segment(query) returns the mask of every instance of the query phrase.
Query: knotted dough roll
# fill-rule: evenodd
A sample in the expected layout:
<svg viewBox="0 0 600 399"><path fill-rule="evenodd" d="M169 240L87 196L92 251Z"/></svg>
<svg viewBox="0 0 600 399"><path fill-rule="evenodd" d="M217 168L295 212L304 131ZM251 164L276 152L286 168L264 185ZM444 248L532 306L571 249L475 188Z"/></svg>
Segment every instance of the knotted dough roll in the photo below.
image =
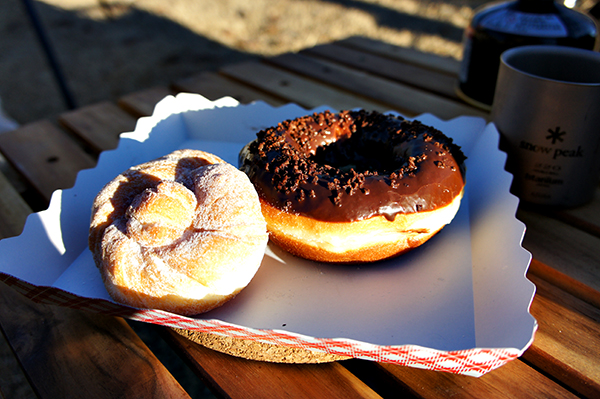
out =
<svg viewBox="0 0 600 399"><path fill-rule="evenodd" d="M212 154L194 150L179 150L161 158L133 167L116 177L101 190L93 203L89 241L89 246L109 294L115 301L139 308L160 309L184 315L192 315L208 311L230 300L248 284L260 266L268 239L265 222L256 191L245 174Z"/></svg>

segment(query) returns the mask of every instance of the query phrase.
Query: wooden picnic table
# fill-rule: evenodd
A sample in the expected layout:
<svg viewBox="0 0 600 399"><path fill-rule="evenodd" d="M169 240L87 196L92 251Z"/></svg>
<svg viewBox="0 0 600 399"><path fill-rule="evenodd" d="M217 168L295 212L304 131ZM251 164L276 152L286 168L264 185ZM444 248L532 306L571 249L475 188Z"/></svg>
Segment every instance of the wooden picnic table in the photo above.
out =
<svg viewBox="0 0 600 399"><path fill-rule="evenodd" d="M166 341L181 358L174 361L187 364L217 397L278 397L343 398L405 397L427 398L450 397L496 398L529 397L600 397L600 190L590 204L574 209L558 211L521 205L516 215L528 228L522 245L534 255L527 276L538 288L530 310L539 324L532 346L519 358L479 378L354 359L318 364L282 364L248 360L208 349L163 326L150 326L150 333ZM156 103L167 95L182 92L198 93L212 100L228 95L245 104L259 99L275 106L292 102L308 109L326 104L336 109L359 108L397 111L409 117L429 112L444 120L468 114L488 118L488 114L461 101L454 91L459 62L359 37L349 39L267 59L226 66L216 73L206 72L174 82L171 87L154 87L122 97L117 103L103 102L63 113L57 122L46 120L32 123L0 136L0 151L8 162L0 175L0 239L20 234L28 214L46 209L53 191L72 187L79 170L94 167L100 153L116 147L120 133L133 130L138 117L151 114ZM190 397L155 349L147 345L135 324L121 318L33 302L0 283L0 326L4 335L0 349L9 360L0 365L0 398L19 380L23 391L43 398Z"/></svg>

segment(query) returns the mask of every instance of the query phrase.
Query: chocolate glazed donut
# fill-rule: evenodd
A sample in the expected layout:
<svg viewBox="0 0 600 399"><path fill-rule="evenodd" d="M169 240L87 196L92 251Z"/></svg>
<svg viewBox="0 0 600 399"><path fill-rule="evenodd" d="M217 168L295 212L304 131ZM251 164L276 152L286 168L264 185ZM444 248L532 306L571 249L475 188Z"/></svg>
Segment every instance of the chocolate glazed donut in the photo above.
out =
<svg viewBox="0 0 600 399"><path fill-rule="evenodd" d="M327 111L284 122L257 133L257 139L245 146L240 153L239 165L256 187L271 238L278 245L295 255L318 261L349 263L376 261L398 255L424 243L453 219L460 205L465 182L464 154L454 142L438 130L418 122L376 112L344 111L337 114Z"/></svg>

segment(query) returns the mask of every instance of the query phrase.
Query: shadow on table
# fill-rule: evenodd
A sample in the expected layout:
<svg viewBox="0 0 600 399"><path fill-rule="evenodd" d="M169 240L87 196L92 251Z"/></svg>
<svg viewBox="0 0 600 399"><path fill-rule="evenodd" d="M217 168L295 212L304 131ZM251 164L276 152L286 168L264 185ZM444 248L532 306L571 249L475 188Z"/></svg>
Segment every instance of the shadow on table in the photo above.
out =
<svg viewBox="0 0 600 399"><path fill-rule="evenodd" d="M151 87L169 84L176 80L204 71L214 71L225 65L255 58L259 55L234 49L198 34L174 21L142 10L130 2L100 2L103 6L95 5L68 11L36 0L33 5L63 75L65 83L78 107L106 100L115 101L123 95ZM4 108L18 123L22 124L54 116L67 110L40 43L36 40L34 28L19 0L0 2L0 36L11 39L0 42L2 58L0 65L0 98L5 99ZM322 0L350 9L357 9L372 15L380 26L398 31L410 30L417 34L438 35L455 42L461 42L462 30L451 23L401 12L384 6L353 0ZM431 5L453 2L449 0L432 0ZM466 1L467 6L480 4L480 0Z"/></svg>
<svg viewBox="0 0 600 399"><path fill-rule="evenodd" d="M34 5L41 22L42 27L64 77L65 84L72 93L77 107L108 100L114 101L126 94L158 85L168 85L176 79L207 70L216 70L223 65L256 58L256 55L238 51L202 36L173 21L124 4L112 10L105 19L93 19L84 15L87 10L74 11L66 10L36 1ZM11 38L0 43L2 58L0 65L0 98L4 99L3 107L8 114L19 123L23 124L56 115L69 109L62 98L60 91L42 47L36 38L33 27L24 9L16 6L19 2L0 2L0 13L12 18L0 18L0 34L4 38Z"/></svg>

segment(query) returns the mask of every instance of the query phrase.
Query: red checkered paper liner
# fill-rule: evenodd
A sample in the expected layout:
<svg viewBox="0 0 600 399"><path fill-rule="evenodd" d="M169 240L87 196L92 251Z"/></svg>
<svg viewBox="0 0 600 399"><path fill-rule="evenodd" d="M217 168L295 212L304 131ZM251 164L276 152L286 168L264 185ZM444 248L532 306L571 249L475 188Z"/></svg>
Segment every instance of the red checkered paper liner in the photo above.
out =
<svg viewBox="0 0 600 399"><path fill-rule="evenodd" d="M316 338L280 330L264 330L240 326L214 319L197 319L183 316L164 311L151 309L136 309L104 300L84 298L56 288L36 286L4 273L0 273L0 280L10 286L16 291L35 302L54 305L132 319L137 321L161 325L168 327L197 331L226 337L250 340L267 344L290 347L373 361L424 369L479 377L519 357L523 352L515 348L477 348L453 351L442 351L415 345L384 346L346 339Z"/></svg>

